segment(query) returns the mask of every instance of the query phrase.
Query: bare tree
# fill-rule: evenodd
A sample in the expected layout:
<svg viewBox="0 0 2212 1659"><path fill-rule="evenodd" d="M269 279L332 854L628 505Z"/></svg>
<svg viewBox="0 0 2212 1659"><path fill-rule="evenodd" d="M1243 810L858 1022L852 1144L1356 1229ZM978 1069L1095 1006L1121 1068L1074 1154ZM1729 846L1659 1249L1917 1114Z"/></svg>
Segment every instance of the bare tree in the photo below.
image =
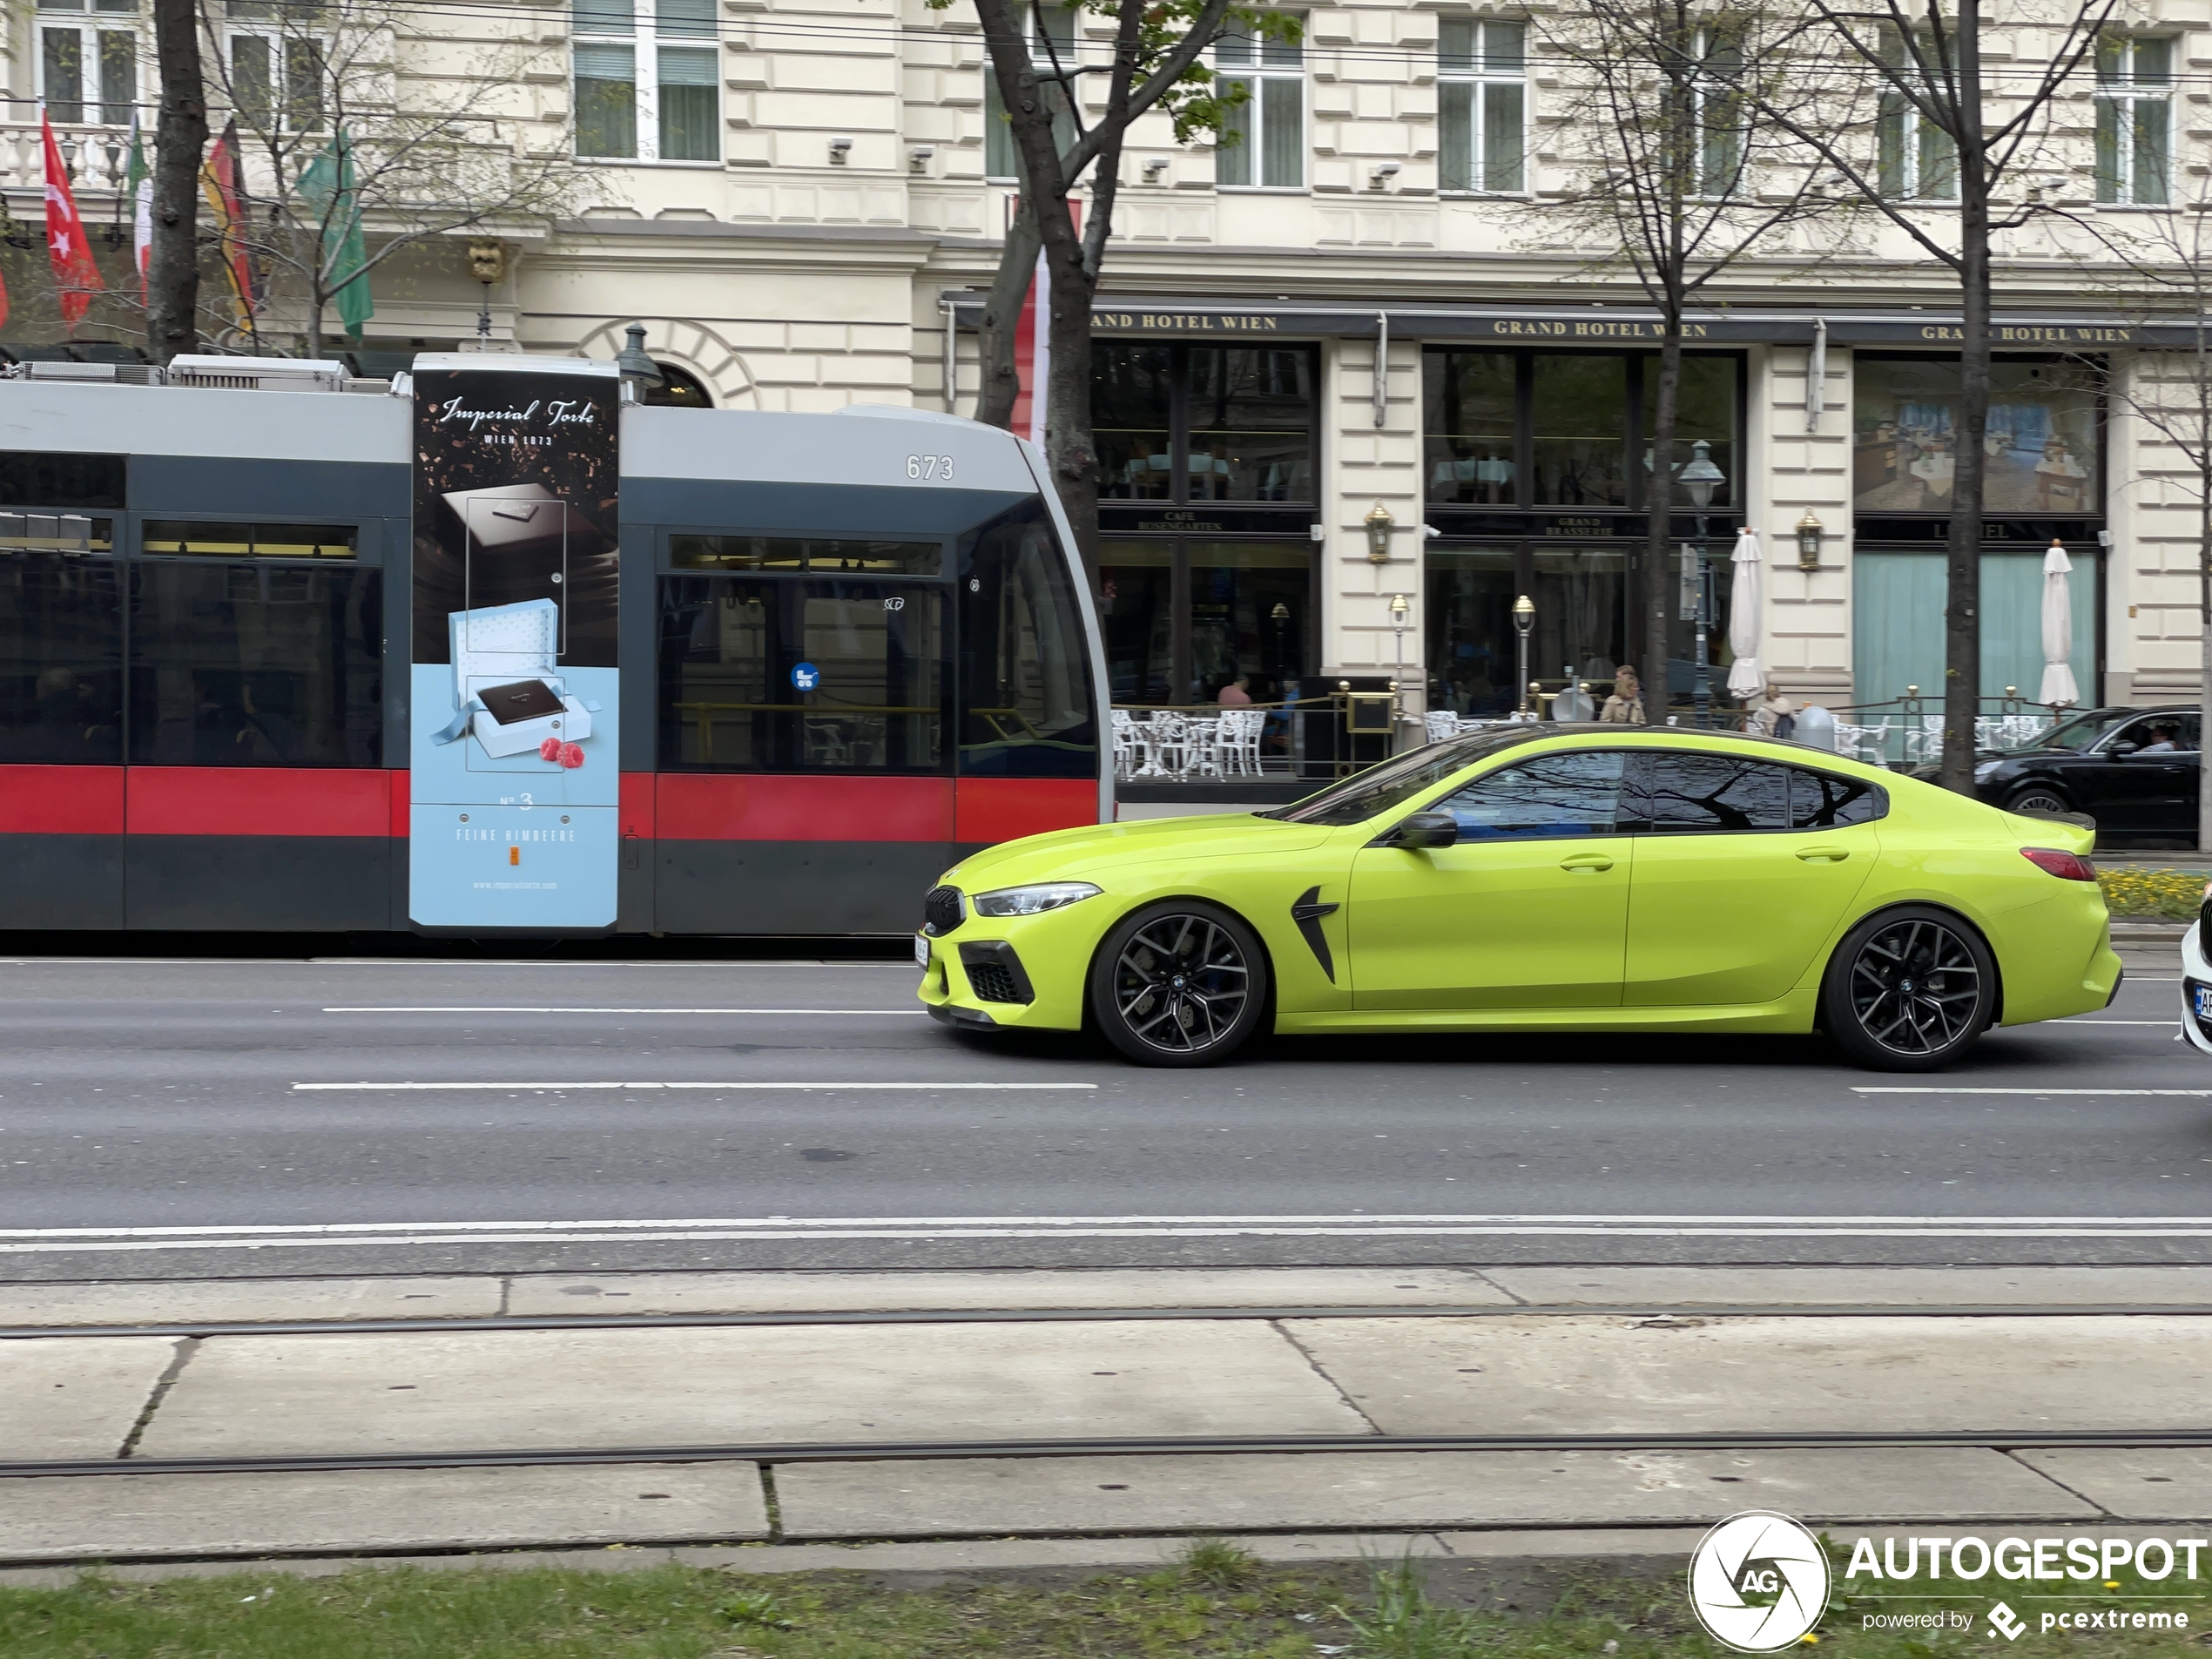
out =
<svg viewBox="0 0 2212 1659"><path fill-rule="evenodd" d="M1955 276L1961 293L1960 394L1953 435L1954 464L1947 547L1944 742L1939 782L1961 792L1972 792L1980 678L1979 574L1990 396L1993 238L2064 210L2019 179L2043 159L2056 104L2110 22L2117 0L2046 0L2046 10L2003 20L2048 44L2034 61L2014 59L2000 85L1986 85L1983 60L1985 0L1804 0L1794 86L1786 102L1750 83L1743 89L1751 108L1800 140L1856 199L1873 208ZM1869 149L1863 132L1806 119L1803 89L1819 85L1847 102L1869 84L1879 89L1885 113L1937 139L1955 181L1955 208L1932 213L1884 174L1879 143Z"/></svg>
<svg viewBox="0 0 2212 1659"><path fill-rule="evenodd" d="M1641 603L1643 610L1642 677L1649 720L1662 719L1669 687L1669 621L1676 589L1667 577L1677 464L1675 459L1687 310L1714 280L1750 256L1782 252L1776 235L1795 222L1838 210L1815 186L1816 172L1803 165L1803 145L1774 122L1748 119L1753 95L1809 125L1822 118L1809 91L1791 90L1791 31L1754 0L1582 0L1548 26L1546 43L1570 64L1571 91L1561 111L1567 141L1585 146L1578 175L1543 214L1566 219L1609 249L1603 263L1626 266L1660 316L1658 370L1653 394Z"/></svg>
<svg viewBox="0 0 2212 1659"><path fill-rule="evenodd" d="M437 96L399 67L411 10L399 0L235 0L220 14L203 12L211 84L239 126L248 226L244 240L265 271L271 289L264 334L290 325L306 356L321 354L329 307L346 288L398 256L457 232L529 228L574 210L586 178L563 145L533 145L520 115L496 111L497 89L519 83L535 45L492 46L473 61L452 66Z"/></svg>
<svg viewBox="0 0 2212 1659"><path fill-rule="evenodd" d="M1110 233L1122 150L1131 123L1157 107L1170 114L1178 142L1203 131L1218 133L1238 96L1218 97L1201 56L1232 23L1278 37L1293 37L1298 24L1289 14L1218 0L1084 0L1082 10L1115 21L1115 44L1106 63L1066 61L1045 25L1043 1L1004 0L973 0L983 29L992 76L1007 114L1022 185L1022 209L1007 240L984 317L984 397L978 414L999 425L1010 421L1014 399L1013 325L1041 249L1051 276L1049 314L1039 320L1050 346L1049 384L1031 392L1044 398L1048 459L1087 565L1096 565L1099 469L1090 417L1091 307ZM1106 76L1106 92L1096 120L1084 122L1081 79L1094 73ZM1069 199L1087 172L1092 179L1084 223L1076 230ZM1055 129L1064 111L1073 117L1074 142L1063 150ZM1035 18L1045 62L1036 62L1025 18Z"/></svg>
<svg viewBox="0 0 2212 1659"><path fill-rule="evenodd" d="M152 0L160 104L156 131L151 209L151 245L148 261L146 332L149 353L159 365L196 346L199 273L197 208L200 161L208 139L196 0Z"/></svg>

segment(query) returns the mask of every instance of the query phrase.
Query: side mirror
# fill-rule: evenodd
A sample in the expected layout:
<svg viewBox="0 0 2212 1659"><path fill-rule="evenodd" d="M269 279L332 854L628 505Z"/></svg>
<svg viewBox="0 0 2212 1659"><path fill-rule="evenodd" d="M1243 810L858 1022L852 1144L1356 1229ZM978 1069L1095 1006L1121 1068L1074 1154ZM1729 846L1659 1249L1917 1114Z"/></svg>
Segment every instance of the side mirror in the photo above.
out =
<svg viewBox="0 0 2212 1659"><path fill-rule="evenodd" d="M1411 814L1398 826L1392 844L1405 849L1445 848L1453 846L1458 839L1457 820L1449 813L1425 812Z"/></svg>
<svg viewBox="0 0 2212 1659"><path fill-rule="evenodd" d="M2115 758L2125 758L2139 752L2141 745L2131 741L2121 741L2113 745L2109 752Z"/></svg>

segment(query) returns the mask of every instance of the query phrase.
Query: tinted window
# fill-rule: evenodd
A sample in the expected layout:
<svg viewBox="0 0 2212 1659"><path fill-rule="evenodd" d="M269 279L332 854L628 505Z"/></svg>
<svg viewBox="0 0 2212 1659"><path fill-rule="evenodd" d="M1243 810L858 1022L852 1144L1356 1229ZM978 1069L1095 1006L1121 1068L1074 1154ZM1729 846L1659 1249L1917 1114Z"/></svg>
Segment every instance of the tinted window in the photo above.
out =
<svg viewBox="0 0 2212 1659"><path fill-rule="evenodd" d="M658 746L664 769L871 772L929 772L942 766L944 649L942 590L866 582L768 581L685 577L661 581Z"/></svg>
<svg viewBox="0 0 2212 1659"><path fill-rule="evenodd" d="M971 775L1095 778L1099 767L1097 723L1089 654L1072 579L1042 508L1027 506L962 540L955 591L960 611L960 771Z"/></svg>
<svg viewBox="0 0 2212 1659"><path fill-rule="evenodd" d="M121 509L125 506L125 461L121 455L0 451L0 505Z"/></svg>
<svg viewBox="0 0 2212 1659"><path fill-rule="evenodd" d="M1614 833L1624 758L1620 752L1582 752L1538 757L1484 777L1438 804L1434 810L1447 812L1458 821L1461 841Z"/></svg>
<svg viewBox="0 0 2212 1659"><path fill-rule="evenodd" d="M1258 815L1288 821L1339 826L1362 822L1405 801L1505 746L1544 735L1539 727L1519 726L1502 732L1483 733L1424 747L1379 763L1291 806Z"/></svg>
<svg viewBox="0 0 2212 1659"><path fill-rule="evenodd" d="M1822 772L1792 769L1791 772L1791 797L1793 826L1799 829L1817 829L1870 822L1882 816L1885 805L1882 791L1871 783Z"/></svg>
<svg viewBox="0 0 2212 1659"><path fill-rule="evenodd" d="M1638 755L1629 813L1648 833L1719 833L1787 829L1791 823L1788 769L1769 763L1721 754L1649 752Z"/></svg>
<svg viewBox="0 0 2212 1659"><path fill-rule="evenodd" d="M936 542L834 540L678 534L670 537L671 563L675 568L726 571L807 570L816 574L868 574L938 575L941 562L941 548Z"/></svg>
<svg viewBox="0 0 2212 1659"><path fill-rule="evenodd" d="M0 764L121 764L122 629L118 567L110 562L34 556L0 557Z"/></svg>
<svg viewBox="0 0 2212 1659"><path fill-rule="evenodd" d="M2114 735L2114 744L2132 743L2142 749L2152 749L2155 745L2175 750L2195 751L2199 745L2199 718L2195 713L2171 713L2149 716L2132 723Z"/></svg>
<svg viewBox="0 0 2212 1659"><path fill-rule="evenodd" d="M138 564L131 572L130 759L136 764L374 767L381 764L381 573L374 569L161 562Z"/></svg>
<svg viewBox="0 0 2212 1659"><path fill-rule="evenodd" d="M150 555L176 555L228 558L353 558L357 555L358 527L351 524L293 525L222 522L146 520L141 529L141 551Z"/></svg>

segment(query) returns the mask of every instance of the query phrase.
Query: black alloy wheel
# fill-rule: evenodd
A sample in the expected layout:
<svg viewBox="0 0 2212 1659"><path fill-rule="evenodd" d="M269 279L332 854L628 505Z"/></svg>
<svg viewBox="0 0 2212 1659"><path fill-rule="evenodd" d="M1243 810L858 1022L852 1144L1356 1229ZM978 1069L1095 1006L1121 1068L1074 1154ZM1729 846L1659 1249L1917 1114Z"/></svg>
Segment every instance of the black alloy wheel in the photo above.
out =
<svg viewBox="0 0 2212 1659"><path fill-rule="evenodd" d="M1093 1015L1104 1035L1124 1055L1143 1065L1190 1068L1218 1063L1242 1047L1259 1026L1268 997L1265 957L1251 929L1231 913L1201 900L1171 900L1136 911L1110 931L1094 961L1090 985Z"/></svg>
<svg viewBox="0 0 2212 1659"><path fill-rule="evenodd" d="M2016 792L2006 803L2006 810L2020 813L2054 815L2066 815L2074 813L2072 804L2051 786L2041 784L2030 784Z"/></svg>
<svg viewBox="0 0 2212 1659"><path fill-rule="evenodd" d="M1970 1046L1993 1019L1997 1008L1994 961L1979 936L1955 915L1929 907L1912 906L1881 913L1859 925L1843 942L1831 961L1821 996L1824 1023L1829 1034L1854 1062L1868 1069L1908 1071L1937 1069Z"/></svg>

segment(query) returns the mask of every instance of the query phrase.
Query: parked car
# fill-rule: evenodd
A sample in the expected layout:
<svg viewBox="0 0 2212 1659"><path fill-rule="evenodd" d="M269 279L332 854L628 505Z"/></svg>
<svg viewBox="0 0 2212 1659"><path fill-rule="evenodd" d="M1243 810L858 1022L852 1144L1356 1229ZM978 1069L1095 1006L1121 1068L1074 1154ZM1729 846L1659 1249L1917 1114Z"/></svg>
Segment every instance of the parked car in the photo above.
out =
<svg viewBox="0 0 2212 1659"><path fill-rule="evenodd" d="M2150 708L2104 708L2075 714L2025 747L1983 752L1975 769L1977 797L2009 811L2040 814L2084 813L2095 819L2101 843L2161 839L2193 841L2196 833L2200 763L2200 711L2195 705L2177 705ZM1925 765L1913 775L1932 779L1938 769Z"/></svg>
<svg viewBox="0 0 2212 1659"><path fill-rule="evenodd" d="M1228 1058L1258 1032L1695 1031L1711 1034L1823 1030L1858 1063L1883 1069L1928 1070L1956 1058L1987 1028L2085 1013L2107 1005L2120 979L2086 826L2013 815L1864 763L1778 740L1669 728L1548 724L1494 727L1404 753L1281 809L1062 830L975 853L925 897L921 999L941 1022L971 1030L1094 1028L1139 1064L1200 1066Z"/></svg>

